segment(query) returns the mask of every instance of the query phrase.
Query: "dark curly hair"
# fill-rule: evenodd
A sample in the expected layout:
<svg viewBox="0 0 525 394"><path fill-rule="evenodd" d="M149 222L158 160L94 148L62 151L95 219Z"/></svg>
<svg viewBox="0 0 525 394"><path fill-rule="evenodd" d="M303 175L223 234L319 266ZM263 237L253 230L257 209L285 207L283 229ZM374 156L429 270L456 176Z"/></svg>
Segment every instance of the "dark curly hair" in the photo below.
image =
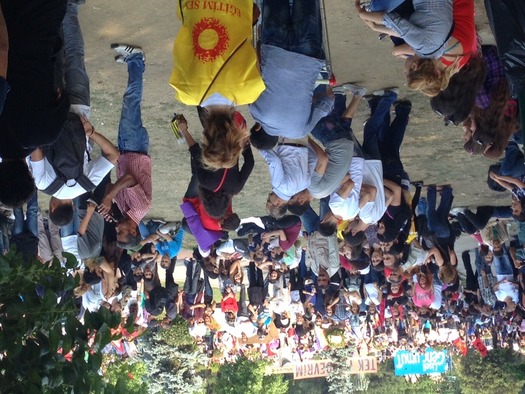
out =
<svg viewBox="0 0 525 394"><path fill-rule="evenodd" d="M26 203L33 196L36 191L34 179L26 163L25 159L18 159L16 160L5 160L0 163L0 202L6 206L12 208L19 207Z"/></svg>

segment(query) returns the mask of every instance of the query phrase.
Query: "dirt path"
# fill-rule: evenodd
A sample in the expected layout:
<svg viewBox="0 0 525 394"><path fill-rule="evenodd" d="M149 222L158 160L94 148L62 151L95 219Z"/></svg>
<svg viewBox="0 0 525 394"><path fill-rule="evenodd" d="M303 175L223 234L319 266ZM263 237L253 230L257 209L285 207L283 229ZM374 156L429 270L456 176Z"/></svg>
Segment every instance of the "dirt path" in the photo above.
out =
<svg viewBox="0 0 525 394"><path fill-rule="evenodd" d="M174 37L180 25L176 17L176 1L158 0L143 1L135 0L89 0L81 6L80 17L86 44L86 62L91 81L93 116L92 120L96 128L115 141L122 96L126 83L126 66L114 63L110 43L119 41L141 45L146 50L147 62L144 84L143 120L151 136L151 155L154 161L154 200L150 216L172 219L181 218L178 206L190 178L189 159L185 146L177 144L172 137L169 124L173 112L184 112L189 120L191 129L198 136L197 120L194 109L185 108L174 100L172 88L168 84L172 61L171 49ZM476 205L487 201L506 202L508 197L489 192L484 182L489 161L479 157L469 157L462 151L462 130L456 127L444 127L441 121L431 112L427 98L407 91L402 72L403 61L393 58L389 42L377 40L377 34L369 30L355 14L352 0L324 0L327 5L328 25L333 65L338 82L357 81L371 90L382 87L399 85L401 90L400 96L405 96L413 101L413 111L401 154L408 172L413 180L423 179L435 183L451 183L455 189L455 205ZM236 210L243 216L262 214L269 183L267 168L256 153L256 167L243 192L235 200ZM478 27L485 43L492 40L483 12L478 5ZM360 112L354 123L354 130L361 139L363 120L369 116L363 101ZM247 107L240 110L249 119Z"/></svg>

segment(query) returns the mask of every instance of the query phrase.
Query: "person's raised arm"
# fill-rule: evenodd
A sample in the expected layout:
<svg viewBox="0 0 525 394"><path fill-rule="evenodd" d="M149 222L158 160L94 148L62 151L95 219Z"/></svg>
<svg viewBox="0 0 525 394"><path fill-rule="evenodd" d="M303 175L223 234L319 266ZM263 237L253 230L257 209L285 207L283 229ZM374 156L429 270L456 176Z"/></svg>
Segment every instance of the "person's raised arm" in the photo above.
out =
<svg viewBox="0 0 525 394"><path fill-rule="evenodd" d="M367 203L375 200L376 195L377 191L376 187L371 185L366 184L362 184L359 201L359 208L362 208Z"/></svg>
<svg viewBox="0 0 525 394"><path fill-rule="evenodd" d="M400 45L393 48L392 53L394 56L399 57L411 56L415 55L415 52L413 48L409 45L405 43L405 44Z"/></svg>
<svg viewBox="0 0 525 394"><path fill-rule="evenodd" d="M444 260L441 253L438 248L434 247L429 250L428 255L426 260L427 262L431 262L432 257L433 257L435 261L437 266L443 266L444 262Z"/></svg>
<svg viewBox="0 0 525 394"><path fill-rule="evenodd" d="M506 189L510 191L512 191L514 187L514 184L507 181L503 179L498 175L493 172L489 172L489 177L501 186Z"/></svg>
<svg viewBox="0 0 525 394"><path fill-rule="evenodd" d="M396 183L392 181L387 179L383 179L383 183L385 187L389 189L392 193L392 200L390 204L390 205L394 206L398 206L401 204L402 192L401 186L400 186Z"/></svg>
<svg viewBox="0 0 525 394"><path fill-rule="evenodd" d="M349 196L354 187L354 183L352 179L347 179L347 180L343 182L341 186L337 192L337 194L340 198L345 199Z"/></svg>
<svg viewBox="0 0 525 394"><path fill-rule="evenodd" d="M100 204L99 203L98 211L103 214L107 214L111 209L112 202L115 197L121 190L135 186L137 182L135 178L132 174L125 174L116 181L114 185L109 185L105 196Z"/></svg>
<svg viewBox="0 0 525 394"><path fill-rule="evenodd" d="M189 132L188 129L188 125L186 119L182 116L177 120L179 128L189 148L190 148L197 143L195 141Z"/></svg>
<svg viewBox="0 0 525 394"><path fill-rule="evenodd" d="M326 153L312 138L308 137L308 141L312 149L317 157L317 164L314 171L321 175L325 173L327 165L329 161L328 155Z"/></svg>
<svg viewBox="0 0 525 394"><path fill-rule="evenodd" d="M86 117L82 116L80 118L84 128L86 135L91 140L100 147L103 156L114 165L116 164L119 158L120 154L115 145L104 136L96 131L94 127Z"/></svg>
<svg viewBox="0 0 525 394"><path fill-rule="evenodd" d="M88 202L86 213L79 226L77 233L79 236L83 236L86 232L90 221L94 213L95 213L96 205L90 202Z"/></svg>
<svg viewBox="0 0 525 394"><path fill-rule="evenodd" d="M355 0L355 7L358 14L360 18L366 21L370 21L375 23L378 24L383 24L383 20L384 12L369 12L364 9L361 5L361 4L360 0Z"/></svg>
<svg viewBox="0 0 525 394"><path fill-rule="evenodd" d="M160 230L157 230L157 235L164 240L169 242L172 241L173 241L173 238L168 234L170 233L163 234L165 233L160 232Z"/></svg>
<svg viewBox="0 0 525 394"><path fill-rule="evenodd" d="M41 148L39 147L32 152L30 156L30 160L34 162L40 161L44 159L44 154Z"/></svg>
<svg viewBox="0 0 525 394"><path fill-rule="evenodd" d="M525 188L525 183L523 183L520 179L508 176L498 175L497 174L497 179L501 181L506 182L517 187L521 188Z"/></svg>

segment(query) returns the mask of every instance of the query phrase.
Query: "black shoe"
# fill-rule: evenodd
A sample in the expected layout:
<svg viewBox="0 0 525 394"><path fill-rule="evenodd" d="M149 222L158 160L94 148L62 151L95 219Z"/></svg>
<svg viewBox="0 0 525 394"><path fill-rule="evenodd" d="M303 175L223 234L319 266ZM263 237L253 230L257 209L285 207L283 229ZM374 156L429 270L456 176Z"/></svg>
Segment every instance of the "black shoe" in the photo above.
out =
<svg viewBox="0 0 525 394"><path fill-rule="evenodd" d="M395 109L396 108L399 106L402 106L407 107L411 109L412 108L412 104L410 100L406 99L401 99L394 101L393 105Z"/></svg>

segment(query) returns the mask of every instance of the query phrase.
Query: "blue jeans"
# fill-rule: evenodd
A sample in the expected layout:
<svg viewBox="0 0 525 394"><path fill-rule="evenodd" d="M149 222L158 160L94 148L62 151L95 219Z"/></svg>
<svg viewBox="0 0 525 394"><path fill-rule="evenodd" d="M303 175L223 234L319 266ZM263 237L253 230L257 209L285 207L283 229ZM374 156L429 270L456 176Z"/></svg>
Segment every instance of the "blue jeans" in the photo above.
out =
<svg viewBox="0 0 525 394"><path fill-rule="evenodd" d="M134 152L148 154L149 146L149 137L147 131L142 123L141 112L141 103L143 92L143 83L142 78L145 67L141 54L134 54L129 57L127 61L128 73L128 85L123 97L123 103L118 132L118 147L121 152Z"/></svg>
<svg viewBox="0 0 525 394"><path fill-rule="evenodd" d="M90 92L89 79L85 68L84 59L84 42L78 19L78 4L69 2L67 6L67 11L62 24L64 42L65 66L65 76L67 92L68 92L71 104L78 104L90 106Z"/></svg>
<svg viewBox="0 0 525 394"><path fill-rule="evenodd" d="M144 239L150 235L155 234L157 231L162 225L161 223L152 221L153 220L149 220L148 222L141 221L138 226L139 231L142 238Z"/></svg>
<svg viewBox="0 0 525 394"><path fill-rule="evenodd" d="M315 212L311 206L306 210L304 214L300 216L301 221L304 228L307 233L310 234L318 230L319 224L321 219L330 211L329 204L329 196L320 199L320 210L319 215Z"/></svg>
<svg viewBox="0 0 525 394"><path fill-rule="evenodd" d="M409 115L411 111L411 106L400 104L395 107L396 116L390 125L381 129L379 136L379 149L383 166L383 174L384 178L396 181L403 179L408 179L408 176L404 169L400 156L400 149L409 120Z"/></svg>
<svg viewBox="0 0 525 394"><path fill-rule="evenodd" d="M15 219L12 231L12 236L20 234L24 232L24 230L32 233L36 237L38 237L38 203L37 192L35 192L31 198L27 203L26 212L26 217L24 220L24 213L22 207L15 208L13 212Z"/></svg>
<svg viewBox="0 0 525 394"><path fill-rule="evenodd" d="M372 98L369 102L371 110L371 116L368 120L364 128L364 137L362 148L365 159L372 160L377 160L381 159L381 156L379 148L379 136L384 135L385 131L390 125L390 107L397 98L397 94L393 92L389 91L384 96Z"/></svg>
<svg viewBox="0 0 525 394"><path fill-rule="evenodd" d="M508 176L519 178L525 176L525 158L523 153L519 147L514 141L510 141L505 149L505 155L501 163L499 175Z"/></svg>
<svg viewBox="0 0 525 394"><path fill-rule="evenodd" d="M304 228L307 233L310 234L318 230L320 220L319 215L315 212L311 206L310 205L303 215L300 216L301 221Z"/></svg>
<svg viewBox="0 0 525 394"><path fill-rule="evenodd" d="M429 230L433 232L439 238L448 238L450 235L450 231L448 221L448 215L452 205L453 199L452 188L447 187L442 190L441 199L439 205L436 210L436 196L437 192L435 187L429 187L427 191L427 203L426 212Z"/></svg>
<svg viewBox="0 0 525 394"><path fill-rule="evenodd" d="M514 270L512 262L511 262L509 254L505 246L503 246L503 252L502 256L497 256L494 254L493 262L496 274L497 275L514 275Z"/></svg>
<svg viewBox="0 0 525 394"><path fill-rule="evenodd" d="M370 4L369 5L369 10L373 12L377 12L382 11L388 12L392 11L404 2L406 0L371 0Z"/></svg>
<svg viewBox="0 0 525 394"><path fill-rule="evenodd" d="M66 237L77 233L80 224L79 213L79 198L80 196L73 199L73 220L69 224L60 227L60 236L62 237Z"/></svg>
<svg viewBox="0 0 525 394"><path fill-rule="evenodd" d="M330 114L319 121L311 132L313 136L325 146L331 142L342 139L347 139L352 140L353 133L351 128L352 120L350 119L342 119L341 117L346 109L346 95L336 94L335 97L334 108ZM315 94L319 88L326 88L323 84L316 89Z"/></svg>
<svg viewBox="0 0 525 394"><path fill-rule="evenodd" d="M324 59L322 25L320 10L319 0L294 0L291 11L288 0L264 0L263 8L262 12L263 16L262 29L262 44L275 46L288 51L319 59Z"/></svg>

